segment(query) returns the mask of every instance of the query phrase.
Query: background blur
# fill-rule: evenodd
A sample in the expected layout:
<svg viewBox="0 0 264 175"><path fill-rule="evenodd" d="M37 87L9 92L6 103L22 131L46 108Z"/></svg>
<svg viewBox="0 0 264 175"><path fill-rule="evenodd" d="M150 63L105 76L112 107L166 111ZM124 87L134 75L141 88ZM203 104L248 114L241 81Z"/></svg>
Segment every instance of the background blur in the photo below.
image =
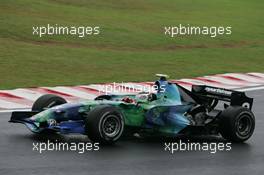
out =
<svg viewBox="0 0 264 175"><path fill-rule="evenodd" d="M254 71L263 72L264 66L264 25L263 21L264 11L264 5L263 0L142 0L34 0L0 0L0 89L23 87L87 84L102 82L143 81L152 81L155 73L167 73L173 78L191 77L212 74L230 72L249 72ZM172 38L164 34L164 26L176 26L180 24L198 26L232 26L232 35L224 35L213 38L201 35L183 36ZM100 35L78 38L77 36L63 35L44 36L40 38L32 33L32 26L46 26L46 24L68 26L101 26Z"/></svg>

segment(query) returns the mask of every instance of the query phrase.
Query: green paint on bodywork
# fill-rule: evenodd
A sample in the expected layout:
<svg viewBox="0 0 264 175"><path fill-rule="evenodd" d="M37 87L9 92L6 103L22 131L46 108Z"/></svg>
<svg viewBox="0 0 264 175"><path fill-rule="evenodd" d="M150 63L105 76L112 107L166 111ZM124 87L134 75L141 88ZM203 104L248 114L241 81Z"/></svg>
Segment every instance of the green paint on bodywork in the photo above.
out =
<svg viewBox="0 0 264 175"><path fill-rule="evenodd" d="M141 126L144 124L145 120L145 112L146 110L143 106L130 103L126 103L122 101L112 101L104 100L100 100L98 101L89 101L83 102L84 105L78 110L81 112L85 111L89 111L91 110L95 107L101 105L107 105L116 106L120 111L123 115L125 120L125 124L131 126Z"/></svg>
<svg viewBox="0 0 264 175"><path fill-rule="evenodd" d="M182 115L191 107L187 105L183 105L181 101L179 92L176 85L165 82L159 82L166 84L166 91L162 93L157 93L157 99L152 101L148 100L148 96L143 96L146 94L130 95L129 94L129 98L135 99L128 103L126 101L127 95L115 95L111 96L111 100L89 100L77 103L69 103L61 105L51 108L39 113L32 117L35 124L37 127L42 122L49 122L50 118L56 120L57 122L73 120L84 120L83 116L87 115L87 113L89 118L89 112L98 106L106 105L113 106L119 109L122 114L124 118L125 125L130 126L139 127L148 129L150 127L159 132L168 133L178 133L182 129L189 124L188 120ZM180 108L179 110L175 110L178 105Z"/></svg>

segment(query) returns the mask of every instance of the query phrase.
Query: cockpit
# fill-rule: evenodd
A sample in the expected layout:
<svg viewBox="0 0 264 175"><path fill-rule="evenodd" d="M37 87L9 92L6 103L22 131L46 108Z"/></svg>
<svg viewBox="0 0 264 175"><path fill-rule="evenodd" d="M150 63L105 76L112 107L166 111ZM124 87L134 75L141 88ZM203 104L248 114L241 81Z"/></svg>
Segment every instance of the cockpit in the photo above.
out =
<svg viewBox="0 0 264 175"><path fill-rule="evenodd" d="M195 102L192 97L188 94L187 90L180 86L176 84L171 83L167 81L168 75L158 74L156 75L161 78L154 83L154 84L156 92L146 93L140 93L133 98L127 97L125 97L121 100L127 103L136 103L140 102L145 103L153 103L157 102L175 104L191 103Z"/></svg>

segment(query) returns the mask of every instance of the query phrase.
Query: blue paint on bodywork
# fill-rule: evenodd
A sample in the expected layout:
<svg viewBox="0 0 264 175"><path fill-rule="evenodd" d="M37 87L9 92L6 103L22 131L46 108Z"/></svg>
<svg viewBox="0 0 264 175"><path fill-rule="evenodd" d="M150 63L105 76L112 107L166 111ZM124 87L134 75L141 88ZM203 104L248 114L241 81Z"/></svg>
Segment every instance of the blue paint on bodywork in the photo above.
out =
<svg viewBox="0 0 264 175"><path fill-rule="evenodd" d="M159 80L156 83L158 82L159 86L159 88L157 94L157 100L153 101L153 107L147 111L146 115L146 119L149 126L153 125L153 127L158 126L164 127L167 128L174 128L169 130L175 134L179 132L190 124L190 121L183 115L194 105L190 104L183 105L181 99L180 93L177 86L174 84L168 83L167 81L163 81Z"/></svg>
<svg viewBox="0 0 264 175"><path fill-rule="evenodd" d="M84 121L82 120L78 120L80 121L69 121L61 122L59 125L55 126L50 126L47 128L52 129L58 130L61 133L63 134L76 133L84 134L85 132L84 125Z"/></svg>
<svg viewBox="0 0 264 175"><path fill-rule="evenodd" d="M169 99L168 103L176 105L177 104L181 104L181 98L180 93L177 86L174 84L172 84L167 81L163 81L160 80L155 83L158 83L160 88L158 88L157 95L157 97L158 99L165 98Z"/></svg>
<svg viewBox="0 0 264 175"><path fill-rule="evenodd" d="M173 133L177 133L183 129L190 124L189 119L188 121L184 115L184 113L187 111L192 107L191 105L187 106L188 105L180 105L176 106L161 106L155 107L151 109L146 113L146 117L148 124L152 124L154 128L155 126L168 127L173 127Z"/></svg>

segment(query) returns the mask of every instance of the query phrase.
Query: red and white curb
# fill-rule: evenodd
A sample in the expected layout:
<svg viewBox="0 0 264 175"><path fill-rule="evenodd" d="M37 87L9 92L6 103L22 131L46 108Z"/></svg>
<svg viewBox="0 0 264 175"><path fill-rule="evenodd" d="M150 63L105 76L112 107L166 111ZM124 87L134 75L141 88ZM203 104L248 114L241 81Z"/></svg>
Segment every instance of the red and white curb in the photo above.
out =
<svg viewBox="0 0 264 175"><path fill-rule="evenodd" d="M11 90L0 90L0 110L4 111L8 110L21 109L30 109L34 101L39 97L44 94L53 94L61 96L70 102L93 99L99 95L105 94L106 88L101 87L113 86L113 82L108 84L97 84L74 86L70 87L66 86L47 87L29 88L22 88ZM248 91L255 90L264 89L264 73L227 73L225 74L221 74L185 79L173 80L169 80L172 82L177 83L189 89L190 89L192 85L206 85L224 88L229 89L234 89L242 91ZM145 86L149 86L153 85L153 82L142 82L138 83L132 82L127 83L116 83L114 87L119 87L114 92L114 94L124 94L131 93L128 88L134 87Z"/></svg>

